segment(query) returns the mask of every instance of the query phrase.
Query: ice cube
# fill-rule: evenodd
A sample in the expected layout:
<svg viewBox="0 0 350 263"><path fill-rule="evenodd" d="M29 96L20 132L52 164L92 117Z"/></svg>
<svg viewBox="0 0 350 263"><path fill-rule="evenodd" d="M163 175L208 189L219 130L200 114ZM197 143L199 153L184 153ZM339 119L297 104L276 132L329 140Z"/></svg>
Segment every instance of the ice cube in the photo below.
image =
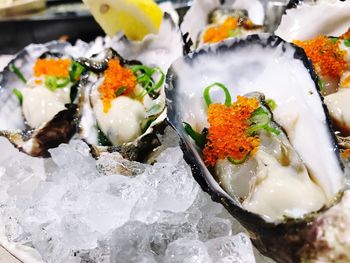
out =
<svg viewBox="0 0 350 263"><path fill-rule="evenodd" d="M207 251L205 244L198 240L194 240L183 238L175 241L170 244L167 249L165 254L164 263L210 263L212 262Z"/></svg>
<svg viewBox="0 0 350 263"><path fill-rule="evenodd" d="M110 262L115 263L123 262L123 263L156 262L150 248L149 239L151 232L151 228L146 224L139 222L135 221L131 221L119 228L114 231L112 235L111 242L111 253Z"/></svg>
<svg viewBox="0 0 350 263"><path fill-rule="evenodd" d="M241 233L234 236L227 236L209 240L205 244L207 248L209 254L213 262L220 263L255 263L255 259L253 250L251 242L248 236L243 233Z"/></svg>

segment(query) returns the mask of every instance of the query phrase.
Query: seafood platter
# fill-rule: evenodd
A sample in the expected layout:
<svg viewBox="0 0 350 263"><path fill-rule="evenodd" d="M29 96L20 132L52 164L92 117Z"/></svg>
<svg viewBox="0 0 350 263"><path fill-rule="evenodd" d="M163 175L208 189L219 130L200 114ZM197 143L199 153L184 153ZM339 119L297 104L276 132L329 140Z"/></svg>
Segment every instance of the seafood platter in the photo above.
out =
<svg viewBox="0 0 350 263"><path fill-rule="evenodd" d="M94 8L95 1L86 0L96 19L110 36L100 37L89 43L78 41L74 44L57 41L30 45L18 52L0 74L0 226L0 245L22 262L275 262L282 263L321 262L350 263L350 203L349 180L350 134L350 1L327 0L285 2L249 0L224 1L212 0L195 0L186 5L187 13L179 19L176 4L165 3L159 14L160 27L138 40L127 27L124 32L108 32L106 19L93 12L107 13L114 8L106 4Z"/></svg>

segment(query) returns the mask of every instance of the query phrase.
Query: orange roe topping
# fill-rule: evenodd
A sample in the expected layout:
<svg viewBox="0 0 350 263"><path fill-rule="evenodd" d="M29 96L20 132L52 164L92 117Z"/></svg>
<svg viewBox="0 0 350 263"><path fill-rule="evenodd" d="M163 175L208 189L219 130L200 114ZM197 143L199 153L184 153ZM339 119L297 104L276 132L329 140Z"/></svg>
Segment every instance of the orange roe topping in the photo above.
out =
<svg viewBox="0 0 350 263"><path fill-rule="evenodd" d="M344 59L346 52L341 50L340 49L337 42L335 43L330 39L325 36L319 36L311 40L305 41L301 41L297 40L292 42L301 47L305 50L306 54L312 61L314 65L317 72L324 76L327 76L335 79L339 81L340 77L348 65Z"/></svg>
<svg viewBox="0 0 350 263"><path fill-rule="evenodd" d="M260 143L258 136L249 136L246 131L249 127L248 120L252 114L259 106L259 101L255 98L249 98L238 96L236 102L230 106L228 106L221 104L210 104L208 110L208 121L210 125L208 132L208 141L203 151L204 158L206 166L215 166L217 160L230 157L236 160L242 160L248 153L253 154L255 153Z"/></svg>
<svg viewBox="0 0 350 263"><path fill-rule="evenodd" d="M347 149L342 152L341 153L341 157L345 159L348 158L350 158L350 149Z"/></svg>
<svg viewBox="0 0 350 263"><path fill-rule="evenodd" d="M108 63L108 67L104 73L104 80L102 84L98 89L101 95L101 99L103 103L104 108L104 112L107 113L111 106L111 102L117 97L116 92L121 88L124 90L118 95L131 95L136 87L136 78L131 69L125 68L121 66L118 59L111 59Z"/></svg>
<svg viewBox="0 0 350 263"><path fill-rule="evenodd" d="M340 84L341 87L349 87L350 85L350 74L342 80Z"/></svg>
<svg viewBox="0 0 350 263"><path fill-rule="evenodd" d="M204 34L203 39L204 43L214 43L219 42L229 37L230 35L231 30L237 29L238 27L238 18L236 18L228 17L224 22L223 24L209 28Z"/></svg>
<svg viewBox="0 0 350 263"><path fill-rule="evenodd" d="M55 59L52 58L48 59L39 59L37 60L35 65L34 66L34 75L35 77L39 77L42 75L46 75L58 77L67 77L69 76L69 72L70 66L72 62L70 59Z"/></svg>
<svg viewBox="0 0 350 263"><path fill-rule="evenodd" d="M349 39L350 37L350 28L346 31L348 32L346 32L340 36L340 39Z"/></svg>

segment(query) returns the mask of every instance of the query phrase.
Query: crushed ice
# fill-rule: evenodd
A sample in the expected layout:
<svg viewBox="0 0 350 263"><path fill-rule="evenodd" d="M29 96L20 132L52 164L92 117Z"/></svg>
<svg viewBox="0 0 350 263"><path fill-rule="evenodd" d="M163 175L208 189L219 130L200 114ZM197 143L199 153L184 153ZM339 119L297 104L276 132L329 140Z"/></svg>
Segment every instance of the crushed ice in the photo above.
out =
<svg viewBox="0 0 350 263"><path fill-rule="evenodd" d="M5 227L6 236L11 241L34 247L46 262L163 262L168 263L193 262L224 262L251 263L255 262L252 246L248 237L242 233L239 226L220 205L213 202L199 187L193 179L189 168L182 158L180 147L166 148L153 166L124 160L117 153L105 154L97 161L90 156L88 147L83 141L74 141L51 150L52 159L33 158L19 152L1 140L3 154L0 157L0 206L1 222Z"/></svg>

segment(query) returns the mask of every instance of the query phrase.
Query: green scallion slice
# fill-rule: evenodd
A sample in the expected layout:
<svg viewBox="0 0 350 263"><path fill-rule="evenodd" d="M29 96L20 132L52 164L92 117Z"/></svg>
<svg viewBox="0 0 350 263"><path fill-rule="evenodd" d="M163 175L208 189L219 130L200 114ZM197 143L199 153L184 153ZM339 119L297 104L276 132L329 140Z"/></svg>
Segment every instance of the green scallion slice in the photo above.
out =
<svg viewBox="0 0 350 263"><path fill-rule="evenodd" d="M10 71L17 75L17 76L22 82L27 83L27 81L23 74L22 73L15 65L16 64L11 64L9 67Z"/></svg>
<svg viewBox="0 0 350 263"><path fill-rule="evenodd" d="M23 94L16 88L13 89L13 93L18 99L21 106L23 103Z"/></svg>
<svg viewBox="0 0 350 263"><path fill-rule="evenodd" d="M191 126L191 125L185 122L183 122L184 129L187 134L195 141L196 145L202 149L203 149L206 143L206 139L205 138L202 134L195 131Z"/></svg>
<svg viewBox="0 0 350 263"><path fill-rule="evenodd" d="M225 104L226 106L230 106L231 104L231 97L230 93L226 87L226 86L220 83L216 82L206 87L203 94L204 99L208 107L211 103L212 105L212 101L210 95L210 90L211 88L216 86L220 88L224 91L225 97Z"/></svg>
<svg viewBox="0 0 350 263"><path fill-rule="evenodd" d="M244 163L248 158L250 154L250 152L247 152L241 160L237 160L231 157L226 158L230 161L228 162L230 162L235 165L239 165Z"/></svg>

